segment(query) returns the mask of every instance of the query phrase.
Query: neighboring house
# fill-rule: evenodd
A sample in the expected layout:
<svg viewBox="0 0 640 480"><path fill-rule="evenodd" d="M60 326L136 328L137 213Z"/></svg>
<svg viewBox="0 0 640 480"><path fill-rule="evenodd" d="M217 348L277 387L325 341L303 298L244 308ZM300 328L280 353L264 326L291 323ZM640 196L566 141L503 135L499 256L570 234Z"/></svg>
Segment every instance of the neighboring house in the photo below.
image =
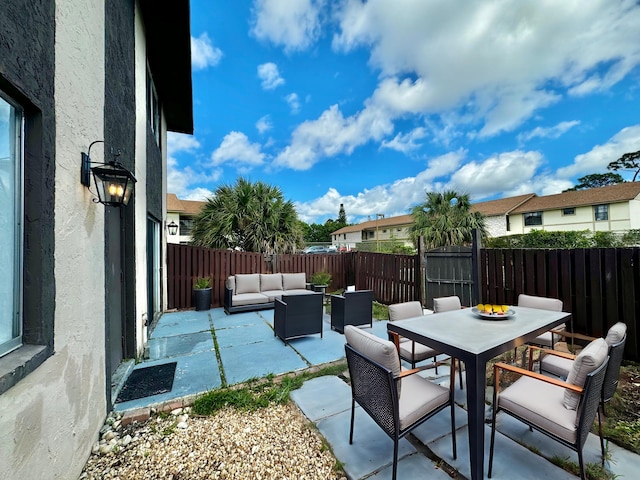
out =
<svg viewBox="0 0 640 480"><path fill-rule="evenodd" d="M331 236L333 245L342 250L351 250L355 248L357 243L369 241L387 241L393 239L397 240L408 246L414 246L409 237L409 229L413 222L413 215L401 215L401 216L382 218L378 216L375 220L370 220L359 224L344 227L332 233Z"/></svg>
<svg viewBox="0 0 640 480"><path fill-rule="evenodd" d="M10 479L78 478L112 404L112 376L124 359L140 357L147 335L147 323L165 307L166 278L160 276L165 258L166 130L193 133L189 0L4 0L0 11L0 287L0 476ZM90 189L81 182L81 152L87 153L91 144L91 162L109 162L119 152L118 160L137 178L133 195L125 207L113 207L94 202L97 187L92 177Z"/></svg>
<svg viewBox="0 0 640 480"><path fill-rule="evenodd" d="M167 193L167 219L168 231L167 242L177 244L188 244L191 240L191 230L193 225L194 217L199 213L206 202L198 201L180 200L175 194ZM177 228L176 233L172 234L175 225Z"/></svg>
<svg viewBox="0 0 640 480"><path fill-rule="evenodd" d="M631 229L640 229L640 182L628 182L615 185L578 191L564 192L556 195L538 196L532 193L490 201L474 203L471 210L484 214L489 237L494 237L527 233L534 229L556 231L578 230L605 231L624 233ZM392 237L412 247L409 237L409 229L413 222L412 215L404 215L396 217L381 218L345 227L332 233L332 244L340 248L345 247L349 250L355 248L356 244L365 241L388 240Z"/></svg>
<svg viewBox="0 0 640 480"><path fill-rule="evenodd" d="M571 191L553 195L533 197L518 207L512 210L509 215L510 234L524 234L532 230L565 231L588 230L593 232L606 231L621 233L640 228L640 182L628 182L615 185L578 191Z"/></svg>
<svg viewBox="0 0 640 480"><path fill-rule="evenodd" d="M498 237L513 234L510 230L510 215L512 211L536 196L535 194L531 193L518 196L476 203L472 204L472 211L477 211L481 213L485 216L485 224L489 237Z"/></svg>

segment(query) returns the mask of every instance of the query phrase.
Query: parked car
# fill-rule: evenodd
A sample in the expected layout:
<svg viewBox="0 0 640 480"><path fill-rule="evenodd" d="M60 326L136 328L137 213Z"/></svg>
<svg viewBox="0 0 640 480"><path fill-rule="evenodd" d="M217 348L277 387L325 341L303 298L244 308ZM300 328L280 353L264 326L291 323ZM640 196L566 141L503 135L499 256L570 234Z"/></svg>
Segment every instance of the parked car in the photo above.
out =
<svg viewBox="0 0 640 480"><path fill-rule="evenodd" d="M323 253L328 253L329 251L328 247L323 246L319 246L315 245L317 246L309 246L302 250L302 253L308 254Z"/></svg>

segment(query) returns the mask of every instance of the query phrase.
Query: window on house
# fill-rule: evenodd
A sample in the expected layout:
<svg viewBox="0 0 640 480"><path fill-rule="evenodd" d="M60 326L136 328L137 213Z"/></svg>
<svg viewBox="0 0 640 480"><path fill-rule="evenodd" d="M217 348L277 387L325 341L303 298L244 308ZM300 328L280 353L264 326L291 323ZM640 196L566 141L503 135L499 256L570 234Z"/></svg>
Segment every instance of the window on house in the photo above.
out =
<svg viewBox="0 0 640 480"><path fill-rule="evenodd" d="M346 239L346 234L343 234L343 239L347 240Z"/></svg>
<svg viewBox="0 0 640 480"><path fill-rule="evenodd" d="M542 225L542 213L543 212L540 211L536 212L524 213L524 222L525 226L533 226Z"/></svg>
<svg viewBox="0 0 640 480"><path fill-rule="evenodd" d="M575 215L575 208L573 207L569 207L571 208L565 208L562 210L562 214L565 215Z"/></svg>
<svg viewBox="0 0 640 480"><path fill-rule="evenodd" d="M606 205L596 205L592 208L594 208L594 213L595 221L601 221L608 220L608 205L604 204Z"/></svg>
<svg viewBox="0 0 640 480"><path fill-rule="evenodd" d="M191 234L192 230L194 221L192 218L181 218L179 224L179 235L184 236L192 235Z"/></svg>
<svg viewBox="0 0 640 480"><path fill-rule="evenodd" d="M382 233L387 233L387 231L388 230L384 229L383 228Z"/></svg>
<svg viewBox="0 0 640 480"><path fill-rule="evenodd" d="M0 284L0 357L22 345L22 240L22 147L23 113L19 106L13 103L0 92L0 276L3 280Z"/></svg>
<svg viewBox="0 0 640 480"><path fill-rule="evenodd" d="M160 117L158 97L152 77L149 68L147 68L147 120L155 138L157 145L160 146Z"/></svg>

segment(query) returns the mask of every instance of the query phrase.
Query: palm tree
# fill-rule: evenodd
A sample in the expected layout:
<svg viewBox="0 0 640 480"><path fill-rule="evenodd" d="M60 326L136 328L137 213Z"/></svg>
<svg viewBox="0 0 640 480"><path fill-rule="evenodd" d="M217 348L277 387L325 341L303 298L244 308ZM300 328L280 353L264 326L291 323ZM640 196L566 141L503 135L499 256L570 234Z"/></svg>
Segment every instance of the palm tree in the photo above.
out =
<svg viewBox="0 0 640 480"><path fill-rule="evenodd" d="M207 200L200 213L194 220L192 232L192 244L212 248L231 249L269 254L292 253L299 249L303 243L302 234L296 212L292 202L284 199L280 189L261 182L253 183L243 178L238 178L235 185L223 185L218 188L212 197Z"/></svg>
<svg viewBox="0 0 640 480"><path fill-rule="evenodd" d="M417 247L419 238L423 236L426 248L433 248L456 245L468 245L472 243L472 231L479 228L482 239L487 236L484 218L480 212L471 212L471 204L468 194L461 194L450 190L443 193L435 192L426 192L426 202L413 208L412 213L414 222L410 230L410 236Z"/></svg>

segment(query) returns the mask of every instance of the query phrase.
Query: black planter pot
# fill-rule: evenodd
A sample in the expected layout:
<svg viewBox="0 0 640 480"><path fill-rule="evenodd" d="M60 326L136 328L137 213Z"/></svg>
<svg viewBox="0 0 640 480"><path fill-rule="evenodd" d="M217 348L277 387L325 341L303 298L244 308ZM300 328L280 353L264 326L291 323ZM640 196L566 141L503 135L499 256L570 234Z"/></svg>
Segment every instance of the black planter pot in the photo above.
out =
<svg viewBox="0 0 640 480"><path fill-rule="evenodd" d="M212 289L208 288L206 289L193 289L195 307L197 311L209 310L211 306L211 295Z"/></svg>

